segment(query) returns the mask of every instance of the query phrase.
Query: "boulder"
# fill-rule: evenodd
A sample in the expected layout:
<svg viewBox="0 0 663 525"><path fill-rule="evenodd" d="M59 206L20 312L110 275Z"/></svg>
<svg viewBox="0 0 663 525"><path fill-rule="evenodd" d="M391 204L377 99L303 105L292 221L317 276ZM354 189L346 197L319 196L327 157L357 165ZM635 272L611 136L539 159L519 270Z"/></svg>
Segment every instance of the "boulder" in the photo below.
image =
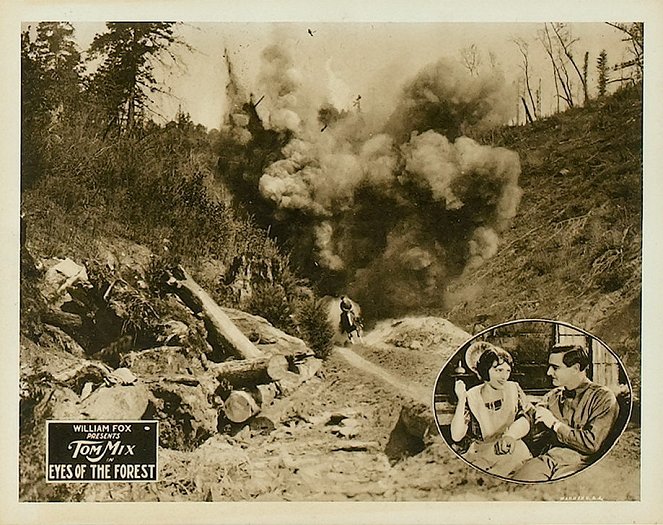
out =
<svg viewBox="0 0 663 525"><path fill-rule="evenodd" d="M295 363L295 367L300 377L301 381L306 381L316 375L322 368L323 362L321 359L313 357L309 357L307 358Z"/></svg>
<svg viewBox="0 0 663 525"><path fill-rule="evenodd" d="M32 418L33 424L37 427L45 426L46 420L74 420L81 419L78 407L79 399L78 394L71 389L60 385L57 385L50 388L48 392L39 402L35 407L32 414Z"/></svg>
<svg viewBox="0 0 663 525"><path fill-rule="evenodd" d="M67 289L79 281L87 283L88 279L86 268L77 264L72 260L67 258L63 260L56 259L44 262L44 264L47 268L44 277L42 289L42 293L48 301L59 306L71 299L67 294Z"/></svg>
<svg viewBox="0 0 663 525"><path fill-rule="evenodd" d="M56 326L53 326L49 324L44 324L42 332L39 339L42 345L53 347L58 347L63 349L70 354L81 359L87 357L85 350L68 334Z"/></svg>
<svg viewBox="0 0 663 525"><path fill-rule="evenodd" d="M160 439L163 446L180 449L195 446L205 439L217 432L220 408L217 404L213 395L202 385L191 385L165 380L150 384L154 406L154 418L160 421L162 433Z"/></svg>
<svg viewBox="0 0 663 525"><path fill-rule="evenodd" d="M150 396L149 390L142 384L131 386L123 386L101 387L82 398L73 390L63 385L54 385L36 406L33 412L33 420L35 425L42 425L47 419L54 420L134 420L141 419L147 409ZM87 395L91 387L83 386L83 393Z"/></svg>
<svg viewBox="0 0 663 525"><path fill-rule="evenodd" d="M137 380L136 376L127 368L118 368L112 372L110 379L121 385L129 385L134 384Z"/></svg>
<svg viewBox="0 0 663 525"><path fill-rule="evenodd" d="M145 385L139 383L131 386L116 385L111 387L102 387L93 392L79 404L78 409L82 419L105 420L139 420L144 415L151 397L150 393Z"/></svg>
<svg viewBox="0 0 663 525"><path fill-rule="evenodd" d="M146 380L159 380L166 376L187 374L196 375L203 373L204 369L200 356L196 356L190 349L178 346L163 346L140 351L129 352L122 357L120 365L129 369L137 376Z"/></svg>

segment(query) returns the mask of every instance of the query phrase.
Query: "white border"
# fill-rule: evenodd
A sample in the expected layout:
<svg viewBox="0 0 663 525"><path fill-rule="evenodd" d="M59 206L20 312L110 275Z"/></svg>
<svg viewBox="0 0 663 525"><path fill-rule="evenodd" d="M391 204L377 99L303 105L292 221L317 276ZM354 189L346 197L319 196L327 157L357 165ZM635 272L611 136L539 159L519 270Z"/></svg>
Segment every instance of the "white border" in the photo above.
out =
<svg viewBox="0 0 663 525"><path fill-rule="evenodd" d="M3 336L4 363L1 369L3 427L1 434L0 523L123 523L165 524L170 523L280 523L295 524L358 523L375 524L398 523L653 523L663 521L663 506L660 494L663 478L660 441L663 429L659 405L663 332L660 320L663 273L658 262L663 195L663 168L660 155L663 115L660 99L663 40L663 5L657 0L550 0L546 2L523 0L500 2L486 0L446 1L423 0L366 2L344 0L313 2L300 0L189 1L81 0L77 2L4 0L0 20L1 57L3 77L0 100L2 107L2 175L6 183L0 195L0 244L3 248L0 275L4 293L0 294L0 329ZM19 89L20 20L50 20L108 20L106 19L214 21L447 21L488 22L638 20L645 22L644 206L642 366L642 501L625 503L600 502L510 503L306 503L140 504L18 504L18 383L18 188L20 101Z"/></svg>

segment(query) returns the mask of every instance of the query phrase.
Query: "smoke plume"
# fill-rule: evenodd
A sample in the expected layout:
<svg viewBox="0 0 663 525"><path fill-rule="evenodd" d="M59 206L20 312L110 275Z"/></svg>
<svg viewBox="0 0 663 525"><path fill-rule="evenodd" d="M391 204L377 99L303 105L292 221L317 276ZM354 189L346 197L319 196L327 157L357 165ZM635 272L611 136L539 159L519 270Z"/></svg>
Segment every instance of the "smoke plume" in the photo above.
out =
<svg viewBox="0 0 663 525"><path fill-rule="evenodd" d="M518 182L521 167L516 152L477 143L465 134L505 122L509 115L506 105L511 96L498 70L474 77L457 64L443 59L429 66L404 86L399 104L379 132L369 132L357 98L355 107L335 107L333 94L323 88L308 85L285 47L274 44L263 52L264 67L260 79L265 98L260 109L263 126L285 138L277 159L266 162L258 177L257 189L261 198L272 206L269 220L277 226L281 240L289 240L294 258L316 278L323 292L350 295L362 305L365 313L372 317L400 314L409 310L445 305L445 286L464 271L478 266L498 252L499 236L516 214L521 194ZM333 75L328 61L326 71L329 77ZM339 79L329 78L329 83L338 85Z"/></svg>

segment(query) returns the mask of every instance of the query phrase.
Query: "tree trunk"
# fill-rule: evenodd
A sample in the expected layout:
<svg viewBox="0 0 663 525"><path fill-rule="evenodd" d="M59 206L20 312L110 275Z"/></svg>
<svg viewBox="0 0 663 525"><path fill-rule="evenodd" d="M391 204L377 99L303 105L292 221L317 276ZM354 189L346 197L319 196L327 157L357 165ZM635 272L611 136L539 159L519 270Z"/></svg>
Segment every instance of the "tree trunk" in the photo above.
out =
<svg viewBox="0 0 663 525"><path fill-rule="evenodd" d="M527 103L524 97L521 96L521 98L525 111L527 119L527 121L531 124L533 121L531 114L527 105Z"/></svg>
<svg viewBox="0 0 663 525"><path fill-rule="evenodd" d="M42 315L42 320L46 323L65 330L68 329L80 329L83 323L82 318L78 315L73 313L65 312L59 309L51 308Z"/></svg>
<svg viewBox="0 0 663 525"><path fill-rule="evenodd" d="M219 381L224 379L231 383L234 387L243 386L250 386L267 383L278 380L285 376L288 370L288 362L284 355L274 355L242 360L228 361L221 363L208 363L208 368Z"/></svg>
<svg viewBox="0 0 663 525"><path fill-rule="evenodd" d="M202 312L208 333L208 339L213 348L222 353L230 352L236 356L245 359L250 359L264 356L235 325L206 291L189 276L181 266L179 270L183 276L182 280L172 276L168 283L174 287L177 294L189 308L196 312Z"/></svg>

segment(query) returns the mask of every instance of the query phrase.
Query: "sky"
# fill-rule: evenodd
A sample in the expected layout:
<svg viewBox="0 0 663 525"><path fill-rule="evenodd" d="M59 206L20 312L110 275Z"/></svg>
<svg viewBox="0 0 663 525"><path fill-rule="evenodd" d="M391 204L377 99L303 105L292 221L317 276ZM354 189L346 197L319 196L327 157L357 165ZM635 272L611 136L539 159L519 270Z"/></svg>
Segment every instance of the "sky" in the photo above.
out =
<svg viewBox="0 0 663 525"><path fill-rule="evenodd" d="M385 112L391 107L403 84L425 66L443 57L460 60L461 50L475 44L482 58L480 68L489 68L489 52L503 71L506 82L517 83L522 77L522 57L513 41L517 38L528 42L531 78L535 90L541 78L543 113L551 113L555 106L551 67L537 36L544 23L358 23L260 23L206 23L186 22L178 25L177 34L194 49L176 48L178 62L156 74L169 94L155 97L155 110L164 118L171 119L180 106L197 123L201 123L210 129L219 127L227 110L225 91L227 77L224 53L227 48L235 72L246 90L260 97L261 54L266 47L277 42L288 47L301 81L316 89L339 109L348 109L357 96L361 95L362 110ZM596 59L602 49L606 49L610 64L628 59L627 47L618 31L604 23L570 23L573 37L579 39L574 47L580 68L585 51L589 52L590 85L595 86ZM76 36L81 50L86 50L95 35L105 30L103 22L75 22ZM514 119L518 118L516 101L514 105Z"/></svg>

